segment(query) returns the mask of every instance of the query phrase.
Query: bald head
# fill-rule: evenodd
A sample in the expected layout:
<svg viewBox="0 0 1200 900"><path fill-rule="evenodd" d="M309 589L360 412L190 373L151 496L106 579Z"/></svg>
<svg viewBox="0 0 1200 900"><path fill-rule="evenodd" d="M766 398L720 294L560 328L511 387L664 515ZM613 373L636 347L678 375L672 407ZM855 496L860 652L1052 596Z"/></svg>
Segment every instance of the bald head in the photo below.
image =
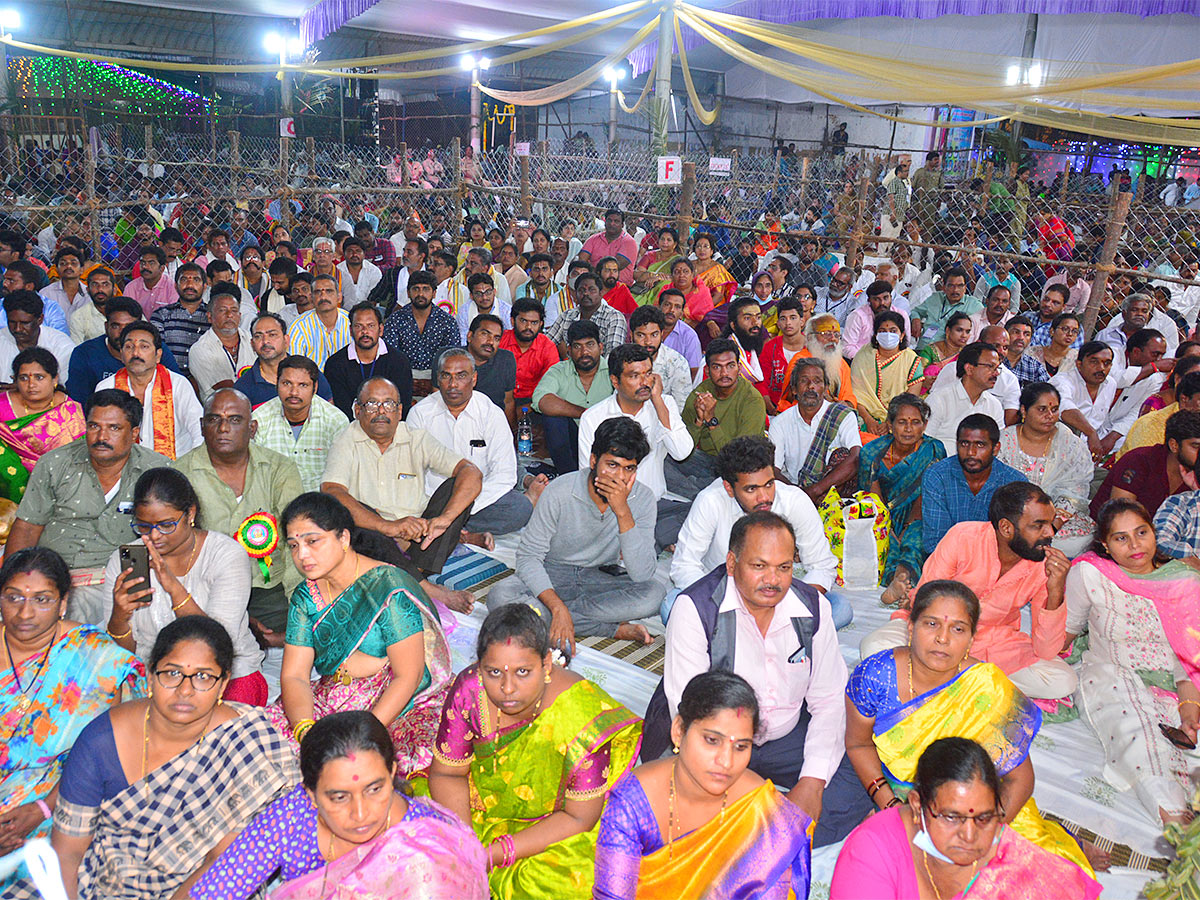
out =
<svg viewBox="0 0 1200 900"><path fill-rule="evenodd" d="M257 423L251 419L252 408L249 399L240 391L230 388L225 388L217 391L205 402L202 423L202 432L210 459L228 464L242 461L248 458L250 442L257 430Z"/></svg>

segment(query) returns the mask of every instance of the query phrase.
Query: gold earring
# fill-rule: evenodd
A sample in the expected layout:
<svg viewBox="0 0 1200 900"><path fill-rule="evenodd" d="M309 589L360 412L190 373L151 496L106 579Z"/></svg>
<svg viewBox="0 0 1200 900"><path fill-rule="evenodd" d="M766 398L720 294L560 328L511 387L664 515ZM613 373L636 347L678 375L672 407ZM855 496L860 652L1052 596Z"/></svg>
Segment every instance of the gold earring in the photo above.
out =
<svg viewBox="0 0 1200 900"><path fill-rule="evenodd" d="M677 745L673 745L673 754L674 754L678 755L680 751L680 747L676 744Z"/></svg>
<svg viewBox="0 0 1200 900"><path fill-rule="evenodd" d="M545 673L544 682L545 684L549 684L551 682L552 674L550 670Z"/></svg>

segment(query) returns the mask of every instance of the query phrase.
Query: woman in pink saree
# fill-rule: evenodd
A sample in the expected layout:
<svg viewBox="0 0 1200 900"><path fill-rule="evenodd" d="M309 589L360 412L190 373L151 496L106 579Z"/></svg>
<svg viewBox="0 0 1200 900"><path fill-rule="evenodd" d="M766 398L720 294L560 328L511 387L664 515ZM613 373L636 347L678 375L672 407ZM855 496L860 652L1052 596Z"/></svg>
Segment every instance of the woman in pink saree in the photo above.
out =
<svg viewBox="0 0 1200 900"><path fill-rule="evenodd" d="M347 711L324 717L303 737L300 758L302 784L272 803L242 831L190 889L193 900L249 900L279 871L284 884L269 895L274 900L336 900L345 896L366 900L485 900L488 896L484 850L470 828L450 812L429 799L410 798L396 789L394 749L387 729L368 711Z"/></svg>
<svg viewBox="0 0 1200 900"><path fill-rule="evenodd" d="M956 736L936 740L923 751L917 764L914 787L905 803L897 803L870 817L849 834L839 854L829 893L830 900L930 900L934 898L986 898L990 900L1023 900L1034 897L1053 897L1065 900L1090 900L1100 895L1101 885L1075 864L1035 844L1003 824L999 776L988 753L974 741Z"/></svg>
<svg viewBox="0 0 1200 900"><path fill-rule="evenodd" d="M57 392L59 369L58 360L46 349L35 346L19 352L13 361L14 388L0 393L0 496L17 503L21 500L31 472L38 459L49 450L70 442L84 433L86 424L80 404Z"/></svg>

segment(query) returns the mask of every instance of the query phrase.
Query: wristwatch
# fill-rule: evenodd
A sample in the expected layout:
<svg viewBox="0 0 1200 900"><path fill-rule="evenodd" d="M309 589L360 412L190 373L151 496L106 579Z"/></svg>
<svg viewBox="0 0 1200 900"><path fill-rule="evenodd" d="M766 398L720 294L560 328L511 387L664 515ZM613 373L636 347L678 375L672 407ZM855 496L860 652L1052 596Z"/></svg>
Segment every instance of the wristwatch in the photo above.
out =
<svg viewBox="0 0 1200 900"><path fill-rule="evenodd" d="M719 418L714 415L704 423L707 427L712 428L716 427L719 423Z"/></svg>

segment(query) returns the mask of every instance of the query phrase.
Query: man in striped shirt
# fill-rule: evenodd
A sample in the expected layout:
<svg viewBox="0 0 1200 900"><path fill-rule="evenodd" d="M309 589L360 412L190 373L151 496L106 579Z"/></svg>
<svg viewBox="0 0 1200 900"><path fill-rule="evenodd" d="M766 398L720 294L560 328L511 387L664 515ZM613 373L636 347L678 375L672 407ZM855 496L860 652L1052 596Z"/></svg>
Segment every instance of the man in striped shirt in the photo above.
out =
<svg viewBox="0 0 1200 900"><path fill-rule="evenodd" d="M288 331L289 342L293 353L306 356L314 361L319 368L323 367L330 356L350 343L351 338L349 320L346 312L341 307L341 296L334 278L326 273L314 277L312 288L316 308L302 314L293 322Z"/></svg>

